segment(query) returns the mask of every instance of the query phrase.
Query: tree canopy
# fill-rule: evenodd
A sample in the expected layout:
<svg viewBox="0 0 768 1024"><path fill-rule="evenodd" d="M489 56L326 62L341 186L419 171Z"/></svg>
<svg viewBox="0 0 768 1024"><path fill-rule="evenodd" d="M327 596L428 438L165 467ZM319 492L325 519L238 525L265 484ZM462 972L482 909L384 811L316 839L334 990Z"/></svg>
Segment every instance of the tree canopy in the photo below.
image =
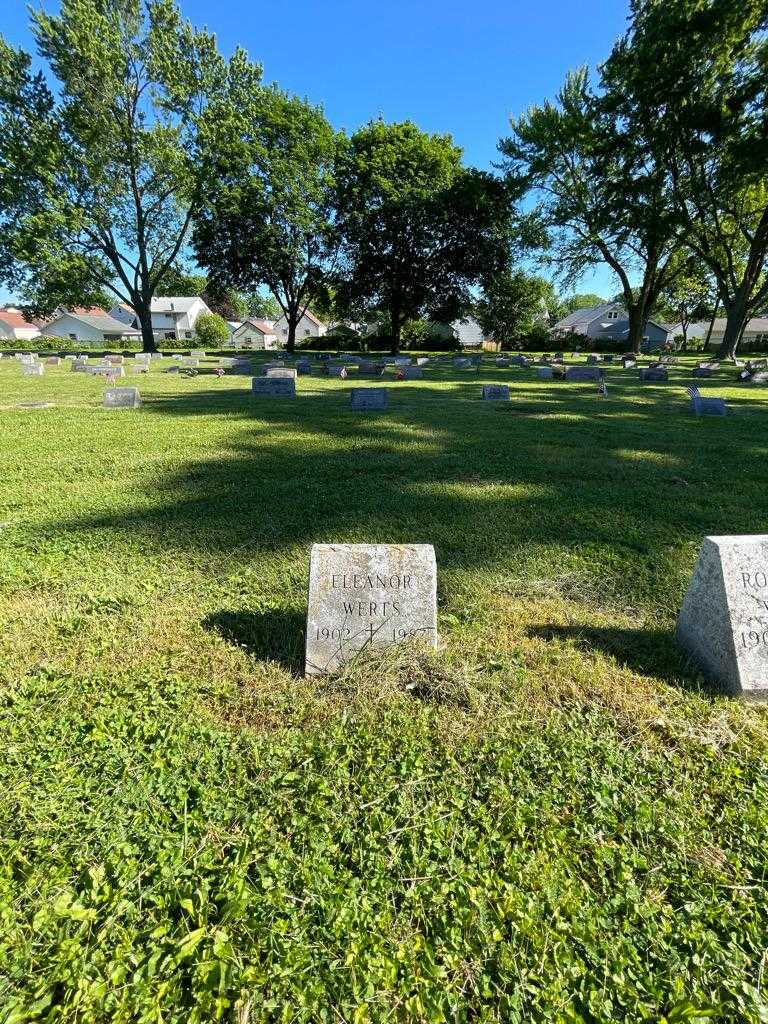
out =
<svg viewBox="0 0 768 1024"><path fill-rule="evenodd" d="M262 91L252 108L247 126L228 137L219 136L216 183L196 217L193 240L198 263L206 268L213 284L251 293L266 284L286 318L288 327L287 348L293 350L298 322L335 267L337 240L333 216L336 162L344 140L330 125L321 108L274 88Z"/></svg>
<svg viewBox="0 0 768 1024"><path fill-rule="evenodd" d="M604 81L614 97L619 95L637 148L655 152L658 163L666 169L667 187L673 201L681 241L714 278L728 319L721 355L733 356L748 318L768 300L768 131L768 8L763 0L677 0L673 3L633 0L630 30L614 49L604 68Z"/></svg>
<svg viewBox="0 0 768 1024"><path fill-rule="evenodd" d="M512 134L498 143L509 185L518 201L530 194L536 203L532 216L544 229L549 258L566 284L576 283L586 270L605 262L613 271L620 283L629 319L629 344L638 351L645 323L658 294L674 273L673 255L679 246L673 206L664 169L655 158L654 152L638 148L624 109L613 94L592 90L586 68L568 75L555 103L548 102L511 121ZM633 285L635 277L640 279L639 288Z"/></svg>
<svg viewBox="0 0 768 1024"><path fill-rule="evenodd" d="M386 315L391 326L393 351L398 351L403 323L424 318L451 321L468 309L473 301L472 286L483 277L502 271L509 261L510 208L503 184L488 174L462 167L461 151L447 135L429 135L410 122L388 124L377 119L353 133L341 158L338 176L337 215L346 271L339 290L349 304L363 303L370 313Z"/></svg>
<svg viewBox="0 0 768 1024"><path fill-rule="evenodd" d="M506 270L485 282L482 296L475 306L475 313L485 335L499 342L510 342L530 333L536 323L543 324L548 317L552 296L551 284L542 278L519 271Z"/></svg>
<svg viewBox="0 0 768 1024"><path fill-rule="evenodd" d="M0 40L0 165L6 171L0 191L0 273L3 283L20 291L29 310L49 314L59 303L82 304L104 289L136 310L146 350L154 348L150 309L152 297L184 247L194 215L212 184L213 153L221 126L236 123L242 99L260 81L261 71L240 49L227 61L217 51L214 36L183 21L173 0L62 0L58 15L32 11L32 27L40 57L46 61L52 88L42 73L33 73L30 56Z"/></svg>

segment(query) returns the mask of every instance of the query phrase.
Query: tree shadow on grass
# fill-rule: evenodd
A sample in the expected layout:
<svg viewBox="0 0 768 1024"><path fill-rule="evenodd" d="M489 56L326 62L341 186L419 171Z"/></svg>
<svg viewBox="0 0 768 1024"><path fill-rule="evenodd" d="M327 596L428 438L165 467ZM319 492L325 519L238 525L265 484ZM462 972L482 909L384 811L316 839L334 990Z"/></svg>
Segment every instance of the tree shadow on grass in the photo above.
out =
<svg viewBox="0 0 768 1024"><path fill-rule="evenodd" d="M305 618L300 612L292 610L273 610L262 612L253 612L245 610L224 609L207 616L202 623L204 628L217 634L229 643L243 649L249 654L261 660L272 660L291 673L302 673L304 662Z"/></svg>
<svg viewBox="0 0 768 1024"><path fill-rule="evenodd" d="M529 636L540 638L547 642L559 641L570 644L585 652L598 651L612 658L621 666L639 674L655 677L674 687L708 696L725 696L725 690L713 682L705 682L702 686L696 669L676 642L673 631L647 628L630 629L578 626L559 626L548 624L529 626L526 631Z"/></svg>
<svg viewBox="0 0 768 1024"><path fill-rule="evenodd" d="M259 566L266 571L253 577L253 597L303 607L309 549L312 543L434 543L441 579L460 586L469 580L486 590L503 592L511 581L577 579L576 592L605 594L606 603L661 611L667 621L683 594L703 534L754 533L768 514L768 470L754 419L705 422L641 400L648 390L629 393L630 401L601 401L592 387L532 384L507 403L481 402L478 382L454 381L446 388L389 383L389 411L357 414L348 407L352 379L339 386L301 380L296 400L253 399L247 381L242 388L193 388L178 394L150 396L142 413L142 429L159 431L170 452L183 452L163 474L128 462L123 470L128 486L113 489L114 501L51 523L51 531L92 532L96 541L143 543L161 552L194 550L219 578ZM292 671L301 670L303 617L296 612L251 612L237 609L238 597L220 598L233 604L204 623L256 657L276 659ZM695 679L668 635L636 631L580 629L570 635L644 672L682 686L681 678ZM206 437L205 417L220 418L216 446L179 448L194 432Z"/></svg>

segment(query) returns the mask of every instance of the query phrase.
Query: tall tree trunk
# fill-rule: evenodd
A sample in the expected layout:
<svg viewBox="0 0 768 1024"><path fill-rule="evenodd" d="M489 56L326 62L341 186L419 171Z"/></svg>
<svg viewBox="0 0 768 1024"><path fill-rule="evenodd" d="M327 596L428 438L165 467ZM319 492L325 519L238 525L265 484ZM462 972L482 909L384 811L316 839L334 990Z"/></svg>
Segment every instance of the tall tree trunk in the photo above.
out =
<svg viewBox="0 0 768 1024"><path fill-rule="evenodd" d="M708 352L715 321L716 321L717 315L719 309L720 301L718 296L715 303L712 316L709 325L703 347L703 352Z"/></svg>
<svg viewBox="0 0 768 1024"><path fill-rule="evenodd" d="M723 339L717 354L720 359L735 359L736 352L747 322L748 317L746 292L741 288L734 301L726 310L726 327Z"/></svg>
<svg viewBox="0 0 768 1024"><path fill-rule="evenodd" d="M288 333L286 345L287 352L291 354L295 351L295 347L296 331L298 323L298 310L293 306L289 308L288 319Z"/></svg>
<svg viewBox="0 0 768 1024"><path fill-rule="evenodd" d="M400 351L401 335L401 317L399 308L393 306L390 313L392 336L391 355L398 355Z"/></svg>
<svg viewBox="0 0 768 1024"><path fill-rule="evenodd" d="M634 303L628 305L629 334L628 339L630 349L635 354L639 353L641 344L643 339L643 329L645 325L645 306Z"/></svg>
<svg viewBox="0 0 768 1024"><path fill-rule="evenodd" d="M142 336L142 351L152 353L157 352L157 347L152 326L151 311L149 306L139 306L138 304L134 307L136 312Z"/></svg>

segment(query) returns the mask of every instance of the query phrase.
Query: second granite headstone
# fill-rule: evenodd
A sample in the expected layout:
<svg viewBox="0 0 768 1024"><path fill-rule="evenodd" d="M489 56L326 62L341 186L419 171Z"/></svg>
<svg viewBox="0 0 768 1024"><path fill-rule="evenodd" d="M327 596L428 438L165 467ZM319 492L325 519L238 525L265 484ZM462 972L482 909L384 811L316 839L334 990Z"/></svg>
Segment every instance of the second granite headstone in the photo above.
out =
<svg viewBox="0 0 768 1024"><path fill-rule="evenodd" d="M677 622L677 640L699 665L707 677L719 683L730 693L760 699L768 699L768 535L728 535L705 537Z"/></svg>

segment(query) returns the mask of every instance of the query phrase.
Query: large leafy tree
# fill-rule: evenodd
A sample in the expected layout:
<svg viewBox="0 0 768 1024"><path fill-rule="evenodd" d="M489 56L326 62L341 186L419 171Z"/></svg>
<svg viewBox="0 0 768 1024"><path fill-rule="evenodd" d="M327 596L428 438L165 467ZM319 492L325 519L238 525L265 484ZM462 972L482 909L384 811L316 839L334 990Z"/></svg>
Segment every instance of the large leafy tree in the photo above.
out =
<svg viewBox="0 0 768 1024"><path fill-rule="evenodd" d="M282 311L276 299L270 294L265 294L257 292L247 297L246 302L247 306L246 315L253 318L269 321L275 321L279 319Z"/></svg>
<svg viewBox="0 0 768 1024"><path fill-rule="evenodd" d="M635 351L639 350L645 324L658 295L676 270L673 256L678 246L674 208L664 167L655 158L653 151L639 147L616 94L593 92L585 69L569 74L555 102L533 107L527 113L511 122L512 134L498 143L510 187L518 201L529 195L535 199L534 215L545 230L550 259L567 285L576 282L588 269L606 262L619 280L629 320L629 343Z"/></svg>
<svg viewBox="0 0 768 1024"><path fill-rule="evenodd" d="M696 260L681 254L683 267L681 271L660 294L654 313L656 318L680 325L680 330L683 340L683 349L687 348L689 328L693 323L713 316L716 304L716 290L711 275L707 274L705 268Z"/></svg>
<svg viewBox="0 0 768 1024"><path fill-rule="evenodd" d="M520 270L514 271L506 270L484 282L482 298L475 305L476 316L486 335L500 342L513 341L530 332L536 322L543 323L548 317L552 294L551 285L544 279Z"/></svg>
<svg viewBox="0 0 768 1024"><path fill-rule="evenodd" d="M287 349L294 350L297 324L334 269L337 241L333 218L336 161L344 138L334 131L320 108L275 89L263 90L244 129L228 137L220 135L216 185L198 214L192 238L198 263L207 269L213 285L251 292L266 284L285 316L288 328Z"/></svg>
<svg viewBox="0 0 768 1024"><path fill-rule="evenodd" d="M605 303L606 299L594 293L574 293L563 300L563 317L578 310L600 305Z"/></svg>
<svg viewBox="0 0 768 1024"><path fill-rule="evenodd" d="M404 323L426 317L449 321L464 312L473 302L472 284L505 268L509 254L509 205L503 184L488 174L462 168L461 151L447 135L429 135L410 122L391 124L376 120L359 129L351 137L340 165L337 216L343 242L346 276L339 292L352 307L364 303L367 312L386 316L391 327L393 352L398 352Z"/></svg>
<svg viewBox="0 0 768 1024"><path fill-rule="evenodd" d="M768 301L768 130L768 5L762 0L675 0L674 4L651 0L633 0L630 30L614 49L603 71L612 90L624 97L638 145L653 147L669 171L668 177L681 225L681 239L713 275L728 320L720 355L733 358L748 318Z"/></svg>
<svg viewBox="0 0 768 1024"><path fill-rule="evenodd" d="M5 284L20 291L29 309L49 314L59 302L84 304L100 289L135 308L146 351L155 349L150 310L153 295L186 244L193 216L211 185L213 162L211 158L219 125L235 123L242 98L257 86L262 72L238 50L228 62L217 51L213 35L185 23L171 0L62 0L58 16L33 11L32 26L40 57L47 61L49 79L32 71L31 58L0 40L0 272Z"/></svg>

